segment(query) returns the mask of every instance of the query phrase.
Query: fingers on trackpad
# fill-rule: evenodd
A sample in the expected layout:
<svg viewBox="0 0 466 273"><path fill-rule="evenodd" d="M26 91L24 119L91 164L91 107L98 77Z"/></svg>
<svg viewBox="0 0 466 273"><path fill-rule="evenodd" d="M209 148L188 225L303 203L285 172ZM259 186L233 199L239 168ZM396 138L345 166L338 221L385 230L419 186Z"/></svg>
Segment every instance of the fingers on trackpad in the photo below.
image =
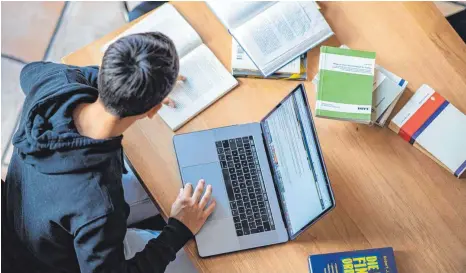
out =
<svg viewBox="0 0 466 273"><path fill-rule="evenodd" d="M223 177L220 166L218 162L214 162L212 163L204 164L186 167L182 168L181 173L182 174L183 184L190 183L195 187L200 179L205 179L205 185L212 185L212 195L216 200L217 204L213 214L208 218L213 219L222 219L230 217L231 219L231 213L229 209L229 203L224 184Z"/></svg>

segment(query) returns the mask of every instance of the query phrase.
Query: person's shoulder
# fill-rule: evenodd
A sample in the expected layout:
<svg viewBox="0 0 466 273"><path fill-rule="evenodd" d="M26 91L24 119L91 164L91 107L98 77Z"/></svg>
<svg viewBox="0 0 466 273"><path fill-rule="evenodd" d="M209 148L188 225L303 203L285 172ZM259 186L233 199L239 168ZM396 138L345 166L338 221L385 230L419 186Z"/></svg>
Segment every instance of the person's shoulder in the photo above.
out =
<svg viewBox="0 0 466 273"><path fill-rule="evenodd" d="M21 85L26 94L28 94L33 85L42 85L45 83L53 83L57 82L57 79L64 79L62 72L66 71L67 65L50 62L39 61L41 62L32 62L23 67L20 75L20 79Z"/></svg>
<svg viewBox="0 0 466 273"><path fill-rule="evenodd" d="M87 84L87 80L83 72L80 67L76 66L57 63L51 62L39 61L37 62L32 62L23 67L21 74L21 78L25 80L30 79L36 79L40 78L45 79L50 79L50 77L57 78L65 79L67 83L74 83Z"/></svg>
<svg viewBox="0 0 466 273"><path fill-rule="evenodd" d="M43 61L35 61L37 62L33 62L29 63L22 68L22 73L37 73L46 74L47 72L54 71L59 71L65 69L66 69L67 66L63 64L56 63Z"/></svg>

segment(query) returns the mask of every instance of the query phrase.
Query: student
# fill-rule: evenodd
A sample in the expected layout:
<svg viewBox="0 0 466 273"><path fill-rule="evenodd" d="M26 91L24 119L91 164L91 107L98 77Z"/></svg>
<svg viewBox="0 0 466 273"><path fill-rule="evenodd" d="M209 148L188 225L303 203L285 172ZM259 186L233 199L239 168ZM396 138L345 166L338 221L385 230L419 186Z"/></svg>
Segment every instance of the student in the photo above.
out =
<svg viewBox="0 0 466 273"><path fill-rule="evenodd" d="M205 182L201 180L195 190L189 183L182 189L173 204L168 222L157 238L149 240L141 252L128 254L134 237L128 238L126 223L129 208L124 199L121 180L123 169L122 133L137 120L147 117L152 118L162 106L176 82L179 71L179 61L173 41L161 33L145 33L124 37L112 44L105 53L100 67L80 67L44 62L35 62L24 67L20 77L22 89L26 95L19 127L12 141L15 148L6 179L6 222L2 223L2 237L8 237L7 249L11 264L29 272L163 272L170 261L175 260L175 255L200 229L215 207L215 200L210 201L212 188L209 184L203 196Z"/></svg>

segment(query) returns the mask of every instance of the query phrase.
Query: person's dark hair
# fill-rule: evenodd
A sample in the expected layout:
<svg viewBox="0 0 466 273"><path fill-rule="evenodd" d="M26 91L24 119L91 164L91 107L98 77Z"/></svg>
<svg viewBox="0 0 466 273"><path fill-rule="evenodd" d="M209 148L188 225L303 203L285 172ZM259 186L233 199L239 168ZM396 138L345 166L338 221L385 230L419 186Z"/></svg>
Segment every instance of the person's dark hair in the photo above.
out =
<svg viewBox="0 0 466 273"><path fill-rule="evenodd" d="M176 82L179 71L179 59L173 41L163 34L158 32L150 32L130 35L119 39L110 45L104 54L98 78L99 96L104 105L109 112L122 118L141 114L146 112L161 102L173 88Z"/></svg>

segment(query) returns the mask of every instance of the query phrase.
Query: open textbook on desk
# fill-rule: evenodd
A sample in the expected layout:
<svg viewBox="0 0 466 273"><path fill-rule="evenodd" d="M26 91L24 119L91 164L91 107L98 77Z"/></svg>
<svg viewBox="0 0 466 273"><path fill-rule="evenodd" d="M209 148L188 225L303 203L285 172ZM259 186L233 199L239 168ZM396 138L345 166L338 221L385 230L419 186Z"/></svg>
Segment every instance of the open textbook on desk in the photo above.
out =
<svg viewBox="0 0 466 273"><path fill-rule="evenodd" d="M102 48L104 50L114 41L124 36L138 33L159 31L172 39L180 58L180 74L186 77L186 81L177 83L169 97L174 100L177 108L171 108L164 105L158 112L160 116L172 130L176 130L232 89L239 83L236 80L227 70L208 47L205 45L198 34L173 6L169 4L165 4L162 6L109 43Z"/></svg>
<svg viewBox="0 0 466 273"><path fill-rule="evenodd" d="M208 5L215 14L241 46L264 76L268 76L299 56L329 38L333 33L330 27L320 12L315 2L297 2L293 1L281 2L241 2L209 1Z"/></svg>

